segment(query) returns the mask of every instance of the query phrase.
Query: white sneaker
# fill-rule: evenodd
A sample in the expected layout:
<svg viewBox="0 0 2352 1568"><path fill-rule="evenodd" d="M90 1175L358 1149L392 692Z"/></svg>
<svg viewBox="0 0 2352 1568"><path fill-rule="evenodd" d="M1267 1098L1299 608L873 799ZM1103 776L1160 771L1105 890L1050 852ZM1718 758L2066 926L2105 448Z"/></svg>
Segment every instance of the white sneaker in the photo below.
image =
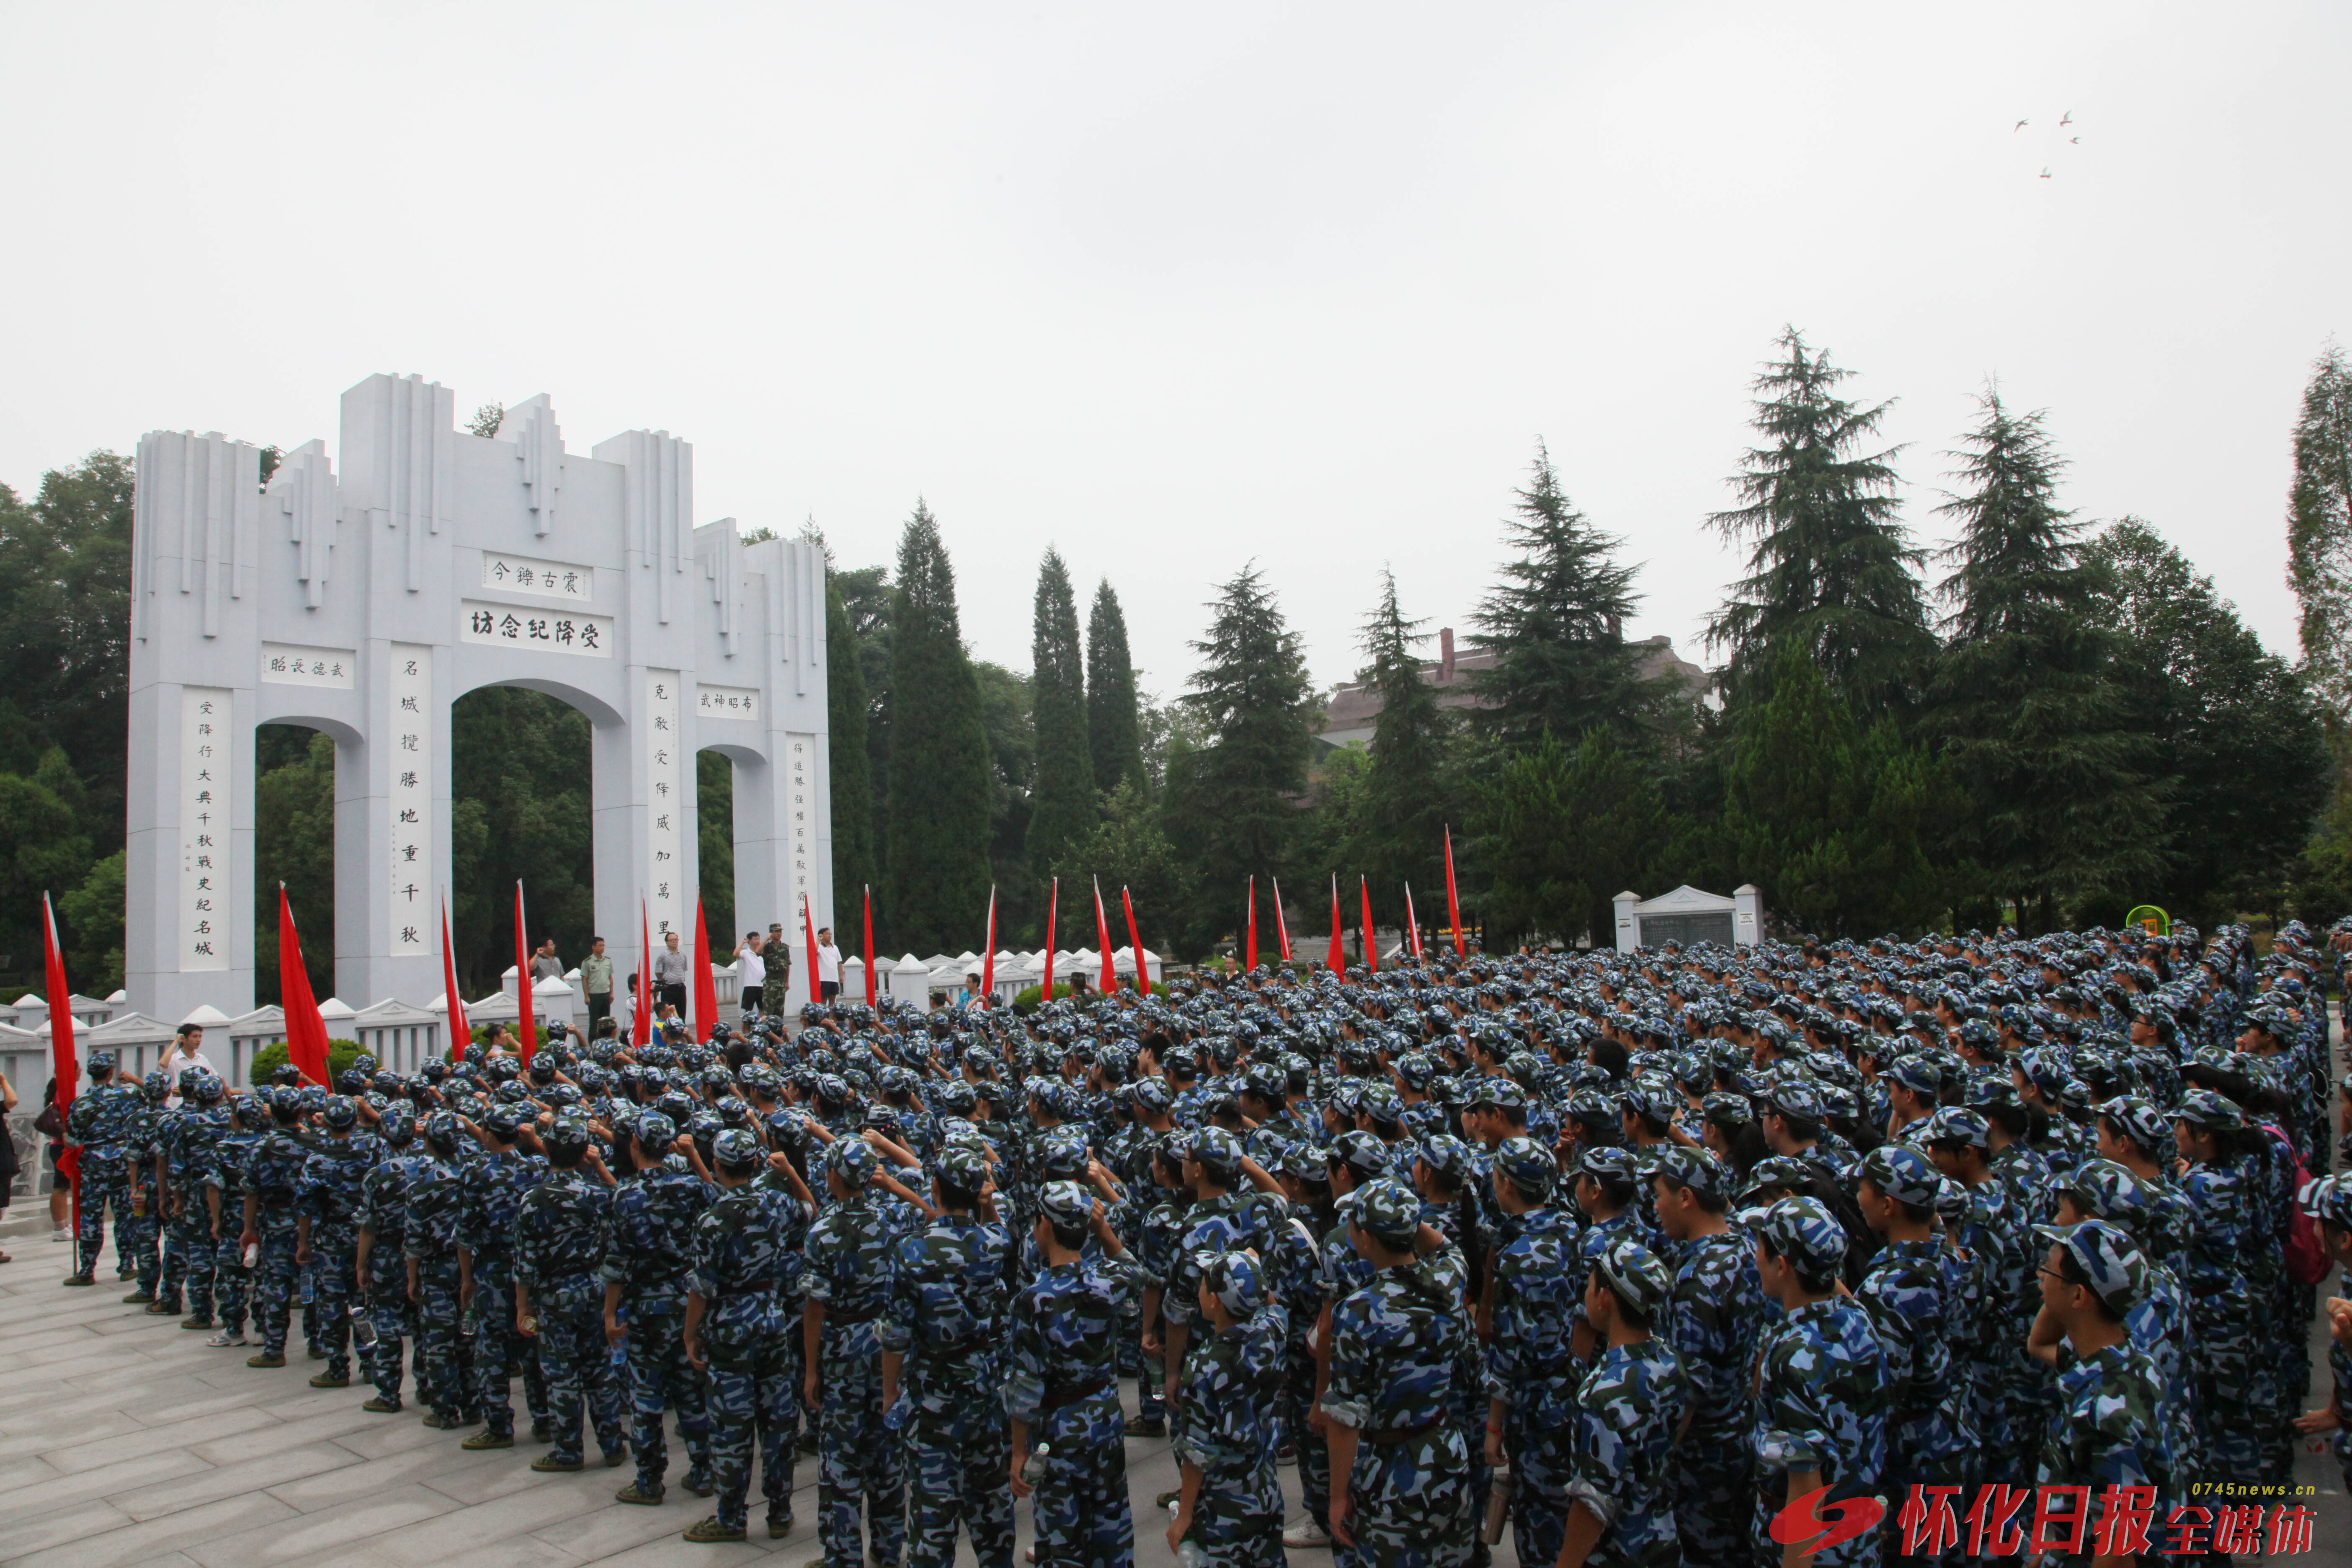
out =
<svg viewBox="0 0 2352 1568"><path fill-rule="evenodd" d="M74 1238L74 1233L70 1227L54 1227L51 1238L53 1242L61 1243L71 1242Z"/></svg>
<svg viewBox="0 0 2352 1568"><path fill-rule="evenodd" d="M249 1342L241 1332L233 1332L224 1330L205 1342L211 1348L244 1347Z"/></svg>
<svg viewBox="0 0 2352 1568"><path fill-rule="evenodd" d="M1331 1538L1322 1525L1310 1517L1286 1528L1282 1535L1285 1547L1307 1549L1327 1548L1331 1545Z"/></svg>

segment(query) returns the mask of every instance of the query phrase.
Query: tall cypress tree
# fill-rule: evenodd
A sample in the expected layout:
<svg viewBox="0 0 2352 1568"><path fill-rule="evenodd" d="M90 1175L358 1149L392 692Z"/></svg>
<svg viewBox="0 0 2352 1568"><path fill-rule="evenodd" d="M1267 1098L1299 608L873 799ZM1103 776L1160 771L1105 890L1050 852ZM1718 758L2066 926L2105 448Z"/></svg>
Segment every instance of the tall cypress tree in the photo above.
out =
<svg viewBox="0 0 2352 1568"><path fill-rule="evenodd" d="M1593 527L1563 493L1547 449L1539 441L1529 485L1517 494L1505 541L1517 553L1500 567L1503 583L1478 606L1475 645L1496 656L1493 668L1474 674L1474 689L1486 703L1478 715L1482 727L1506 742L1525 742L1546 732L1571 740L1589 728L1631 729L1645 698L1635 653L1624 641L1622 624L1638 600L1631 590L1634 572L1613 559L1621 541Z"/></svg>
<svg viewBox="0 0 2352 1568"><path fill-rule="evenodd" d="M2352 370L2340 348L2330 342L2315 365L2294 435L2294 471L2289 514L2290 580L2300 604L2299 629L2305 671L2340 751L2352 743Z"/></svg>
<svg viewBox="0 0 2352 1568"><path fill-rule="evenodd" d="M874 807L868 750L868 700L855 630L832 573L828 572L826 592L829 781L833 833L833 880L836 910L846 910L875 877L873 834Z"/></svg>
<svg viewBox="0 0 2352 1568"><path fill-rule="evenodd" d="M1083 657L1073 591L1066 563L1055 550L1048 549L1041 565L1034 606L1031 710L1034 740L1034 769L1024 847L1041 879L1075 843L1090 834L1097 816L1095 781L1089 751Z"/></svg>
<svg viewBox="0 0 2352 1568"><path fill-rule="evenodd" d="M1111 585L1100 580L1091 605L1087 635L1087 736L1096 788L1108 796L1130 779L1140 788L1148 783L1143 765L1137 685L1122 608Z"/></svg>
<svg viewBox="0 0 2352 1568"><path fill-rule="evenodd" d="M2042 413L2014 415L1989 390L1979 422L1957 454L1967 489L1938 510L1958 521L1959 536L1943 555L1955 568L1939 591L1950 607L1948 645L1936 668L1927 719L1971 804L1964 836L1970 857L1990 879L1990 891L2035 907L2034 921L2046 929L2060 918L2056 904L2126 885L2158 869L2162 804L2139 770L2141 750L2111 663L2115 641L2097 618L2100 572L2079 558L2079 525L2055 503L2056 482L2064 464L2053 448Z"/></svg>
<svg viewBox="0 0 2352 1568"><path fill-rule="evenodd" d="M1891 450L1864 456L1857 449L1876 435L1889 404L1864 407L1837 395L1836 387L1853 374L1831 364L1826 352L1813 353L1792 326L1777 342L1780 354L1756 380L1755 426L1763 438L1733 482L1745 506L1711 516L1710 522L1728 539L1748 542L1748 573L1710 623L1709 641L1730 649L1734 695L1784 641L1802 647L1829 683L1864 720L1906 709L1935 648L1916 569L1921 558L1898 520Z"/></svg>
<svg viewBox="0 0 2352 1568"><path fill-rule="evenodd" d="M962 645L952 570L933 515L920 500L902 533L892 610L891 738L887 876L890 945L926 952L961 951L982 930L990 879L991 761L977 682Z"/></svg>
<svg viewBox="0 0 2352 1568"><path fill-rule="evenodd" d="M1246 878L1281 873L1302 828L1299 801L1307 784L1315 705L1300 640L1287 626L1262 574L1252 564L1220 589L1207 637L1191 645L1203 659L1184 699L1204 736L1198 748L1171 752L1166 795L1170 838L1189 850L1199 873L1196 905L1188 929L1196 950L1232 928L1240 918Z"/></svg>
<svg viewBox="0 0 2352 1568"><path fill-rule="evenodd" d="M1426 639L1425 621L1409 621L1402 615L1393 572L1383 569L1381 601L1363 628L1363 647L1371 663L1365 675L1384 703L1374 722L1358 836L1359 870L1373 876L1381 900L1394 900L1401 918L1403 884L1419 887L1424 898L1442 882L1443 829L1450 813L1444 771L1454 722L1423 677L1413 646Z"/></svg>

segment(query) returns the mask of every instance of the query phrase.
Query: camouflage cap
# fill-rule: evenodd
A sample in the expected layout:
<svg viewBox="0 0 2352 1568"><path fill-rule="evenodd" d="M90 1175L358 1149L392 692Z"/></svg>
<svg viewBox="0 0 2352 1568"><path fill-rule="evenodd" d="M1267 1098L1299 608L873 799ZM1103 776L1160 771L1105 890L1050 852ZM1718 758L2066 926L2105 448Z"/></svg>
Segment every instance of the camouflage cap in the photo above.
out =
<svg viewBox="0 0 2352 1568"><path fill-rule="evenodd" d="M1633 1151L1618 1146L1598 1146L1583 1150L1575 1167L1577 1175L1597 1180L1616 1179L1631 1180L1636 1175Z"/></svg>
<svg viewBox="0 0 2352 1568"><path fill-rule="evenodd" d="M976 1142L955 1142L942 1147L933 1159L934 1173L940 1181L971 1194L978 1194L989 1180L989 1168L984 1152Z"/></svg>
<svg viewBox="0 0 2352 1568"><path fill-rule="evenodd" d="M1239 1173L1244 1152L1239 1139L1232 1132L1221 1127L1210 1126L1199 1129L1193 1135L1190 1158L1213 1173L1231 1174Z"/></svg>
<svg viewBox="0 0 2352 1568"><path fill-rule="evenodd" d="M1900 1058L1885 1069L1885 1077L1921 1096L1933 1097L1939 1091L1943 1075L1939 1066L1922 1056L1914 1054Z"/></svg>
<svg viewBox="0 0 2352 1568"><path fill-rule="evenodd" d="M323 1119L329 1128L337 1131L346 1131L356 1125L358 1113L356 1102L348 1097L338 1095L330 1099L323 1110Z"/></svg>
<svg viewBox="0 0 2352 1568"><path fill-rule="evenodd" d="M667 1151L674 1144L677 1135L674 1122L664 1113L656 1110L647 1110L639 1113L632 1127L633 1134L641 1147L650 1151Z"/></svg>
<svg viewBox="0 0 2352 1568"><path fill-rule="evenodd" d="M404 1146L412 1142L416 1131L415 1120L410 1110L404 1107L394 1107L385 1111L379 1120L378 1131L386 1143L395 1148Z"/></svg>
<svg viewBox="0 0 2352 1568"><path fill-rule="evenodd" d="M1419 1150L1419 1158L1429 1165L1433 1170L1459 1181L1473 1173L1474 1164L1470 1149L1462 1140L1446 1133L1436 1133L1423 1141Z"/></svg>
<svg viewBox="0 0 2352 1568"><path fill-rule="evenodd" d="M755 1136L747 1130L730 1128L717 1133L711 1143L713 1161L722 1169L732 1174L749 1171L762 1161L761 1147Z"/></svg>
<svg viewBox="0 0 2352 1568"><path fill-rule="evenodd" d="M1040 1190L1037 1202L1039 1215L1061 1230L1082 1230L1090 1226L1095 1211L1095 1194L1078 1183L1070 1180L1046 1183Z"/></svg>
<svg viewBox="0 0 2352 1568"><path fill-rule="evenodd" d="M1532 1138L1517 1137L1503 1141L1494 1151L1494 1169L1524 1196L1540 1199L1549 1194L1559 1174L1559 1163L1552 1152Z"/></svg>
<svg viewBox="0 0 2352 1568"><path fill-rule="evenodd" d="M2161 1152L2172 1148L2169 1119L2148 1099L2137 1095L2121 1095L2100 1103L2095 1109L2101 1116L2113 1121L2125 1137L2144 1148Z"/></svg>
<svg viewBox="0 0 2352 1568"><path fill-rule="evenodd" d="M1771 1251L1815 1278L1835 1275L1843 1267L1848 1241L1843 1228L1822 1203L1811 1196L1784 1197L1765 1209L1742 1211L1738 1222Z"/></svg>
<svg viewBox="0 0 2352 1568"><path fill-rule="evenodd" d="M1361 1131L1353 1131L1338 1135L1328 1148L1328 1156L1330 1161L1345 1164L1362 1176L1375 1176L1384 1173L1391 1168L1392 1158L1388 1147L1376 1135Z"/></svg>
<svg viewBox="0 0 2352 1568"><path fill-rule="evenodd" d="M1946 1106L1935 1112L1927 1121L1923 1133L1929 1144L1954 1142L1982 1148L1990 1147L1989 1123L1980 1112L1964 1107Z"/></svg>
<svg viewBox="0 0 2352 1568"><path fill-rule="evenodd" d="M2212 1132L2241 1128L2246 1123L2243 1114L2234 1102L2210 1089L2192 1089L2186 1092L2173 1113L2175 1121L2185 1121Z"/></svg>
<svg viewBox="0 0 2352 1568"><path fill-rule="evenodd" d="M871 1180L878 1166L877 1159L872 1148L861 1138L843 1136L827 1146L824 1163L828 1174L837 1174L854 1190L862 1186Z"/></svg>
<svg viewBox="0 0 2352 1568"><path fill-rule="evenodd" d="M1524 1110L1528 1102L1526 1091L1517 1081L1506 1077L1480 1077L1470 1087L1465 1103L1470 1108L1490 1107Z"/></svg>
<svg viewBox="0 0 2352 1568"><path fill-rule="evenodd" d="M1761 1160L1750 1170L1743 1196L1752 1204L1761 1193L1785 1189L1811 1191L1813 1182L1814 1167L1805 1161L1793 1156L1773 1155Z"/></svg>
<svg viewBox="0 0 2352 1568"><path fill-rule="evenodd" d="M1248 1251L1201 1252L1193 1256L1203 1288L1235 1319L1247 1319L1265 1304L1268 1291L1267 1273L1257 1258Z"/></svg>
<svg viewBox="0 0 2352 1568"><path fill-rule="evenodd" d="M2147 1210L2147 1193L2137 1175L2120 1163L2101 1158L2084 1161L2068 1178L2058 1184L2060 1192L2074 1194L2085 1216L2111 1222L2135 1233Z"/></svg>
<svg viewBox="0 0 2352 1568"><path fill-rule="evenodd" d="M1361 1191L1353 1211L1352 1222L1383 1243L1398 1249L1409 1247L1417 1236L1422 1222L1419 1197L1396 1182L1385 1180L1370 1184Z"/></svg>
<svg viewBox="0 0 2352 1568"><path fill-rule="evenodd" d="M2315 1220L2341 1230L2352 1231L2352 1171L2309 1184L2302 1196L2305 1209Z"/></svg>
<svg viewBox="0 0 2352 1568"><path fill-rule="evenodd" d="M1612 1241L1595 1261L1595 1267L1606 1285L1629 1309L1647 1316L1670 1298L1674 1289L1674 1277L1664 1262L1640 1243L1628 1237Z"/></svg>
<svg viewBox="0 0 2352 1568"><path fill-rule="evenodd" d="M1701 1103L1704 1119L1718 1122L1727 1127L1738 1127L1753 1121L1755 1118L1753 1106L1745 1095L1725 1091L1706 1094Z"/></svg>
<svg viewBox="0 0 2352 1568"><path fill-rule="evenodd" d="M483 1130L502 1142L511 1142L529 1119L522 1107L506 1103L494 1105L480 1117L479 1124Z"/></svg>
<svg viewBox="0 0 2352 1568"><path fill-rule="evenodd" d="M1800 1079L1790 1079L1774 1085L1769 1092L1767 1109L1779 1114L1818 1123L1823 1114L1823 1107L1818 1089L1811 1081Z"/></svg>
<svg viewBox="0 0 2352 1568"><path fill-rule="evenodd" d="M574 1159L585 1152L591 1141L589 1130L584 1122L569 1116L558 1118L541 1135L541 1142L550 1155L561 1159Z"/></svg>
<svg viewBox="0 0 2352 1568"><path fill-rule="evenodd" d="M1620 1108L1622 1112L1670 1122L1685 1102L1685 1099L1670 1083L1655 1080L1635 1082L1623 1091L1620 1099Z"/></svg>
<svg viewBox="0 0 2352 1568"><path fill-rule="evenodd" d="M1731 1174L1722 1163L1704 1150L1675 1145L1662 1150L1653 1172L1654 1179L1665 1182L1669 1186L1686 1188L1706 1197L1725 1196Z"/></svg>
<svg viewBox="0 0 2352 1568"><path fill-rule="evenodd" d="M1944 1178L1916 1149L1901 1144L1882 1144L1864 1158L1858 1169L1859 1179L1868 1181L1884 1196L1916 1206L1933 1206Z"/></svg>
<svg viewBox="0 0 2352 1568"><path fill-rule="evenodd" d="M2089 1287L2117 1317L2144 1298L2149 1286L2147 1263L2128 1234L2118 1226L2093 1218L2070 1226L2034 1226L2033 1235L2042 1244L2058 1247L2074 1259L2089 1282Z"/></svg>

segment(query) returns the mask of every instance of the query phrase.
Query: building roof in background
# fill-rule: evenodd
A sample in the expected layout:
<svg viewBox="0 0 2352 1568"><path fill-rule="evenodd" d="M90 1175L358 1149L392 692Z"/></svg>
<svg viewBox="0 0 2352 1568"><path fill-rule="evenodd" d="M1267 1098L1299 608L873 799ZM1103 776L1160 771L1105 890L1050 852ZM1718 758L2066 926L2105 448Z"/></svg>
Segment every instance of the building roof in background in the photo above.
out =
<svg viewBox="0 0 2352 1568"><path fill-rule="evenodd" d="M1421 666L1423 682L1435 689L1441 707L1464 710L1484 705L1472 690L1472 674L1494 668L1496 656L1485 650L1456 651L1453 628L1446 627L1438 632L1439 658ZM1374 723L1385 705L1378 690L1368 682L1344 682L1334 689L1317 734L1327 745L1342 746L1356 741L1370 742ZM1703 668L1677 656L1668 637L1660 634L1631 644L1640 653L1640 671L1646 679L1675 675L1696 691L1705 689L1709 677Z"/></svg>

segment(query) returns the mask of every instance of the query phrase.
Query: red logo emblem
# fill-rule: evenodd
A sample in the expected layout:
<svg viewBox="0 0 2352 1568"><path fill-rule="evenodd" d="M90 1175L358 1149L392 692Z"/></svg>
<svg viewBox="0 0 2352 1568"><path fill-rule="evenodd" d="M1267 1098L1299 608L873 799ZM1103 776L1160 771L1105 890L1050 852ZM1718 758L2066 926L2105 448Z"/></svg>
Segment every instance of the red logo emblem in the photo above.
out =
<svg viewBox="0 0 2352 1568"><path fill-rule="evenodd" d="M1777 1544L1800 1545L1807 1556L1859 1537L1877 1527L1885 1516L1885 1505L1879 1498L1864 1496L1832 1502L1829 1489L1817 1489L1780 1510L1770 1523L1769 1535Z"/></svg>

